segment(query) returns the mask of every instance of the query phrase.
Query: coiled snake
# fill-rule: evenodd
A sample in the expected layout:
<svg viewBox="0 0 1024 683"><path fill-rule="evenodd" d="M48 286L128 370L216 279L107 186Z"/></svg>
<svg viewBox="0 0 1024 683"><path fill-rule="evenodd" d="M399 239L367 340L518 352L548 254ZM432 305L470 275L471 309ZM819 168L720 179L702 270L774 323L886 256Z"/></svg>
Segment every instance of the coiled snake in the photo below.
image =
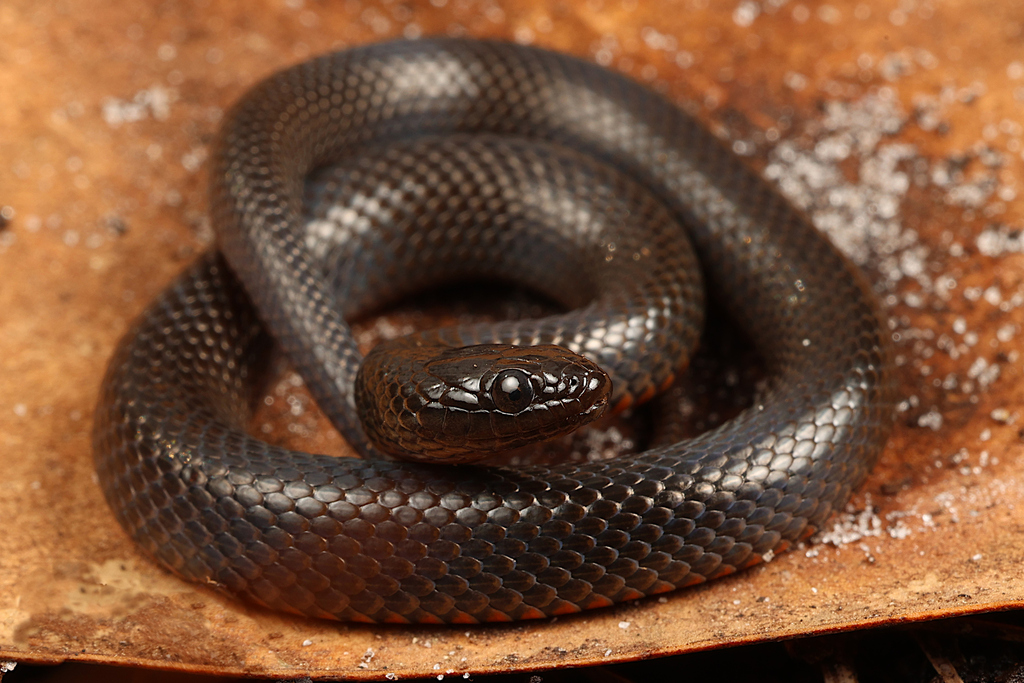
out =
<svg viewBox="0 0 1024 683"><path fill-rule="evenodd" d="M211 203L220 249L201 258L142 315L110 361L95 420L95 457L101 485L121 524L148 553L178 574L277 609L345 621L473 623L560 615L679 588L732 573L785 548L818 528L862 480L887 440L894 393L885 337L868 287L847 261L799 213L689 116L637 83L581 60L533 48L463 39L432 39L367 46L321 57L274 75L249 91L227 116L213 158ZM720 300L757 345L769 374L768 388L746 412L698 438L608 461L513 470L473 465L425 464L381 459L378 448L421 458L449 453L434 441L462 444L461 459L520 435L526 441L616 407L647 399L685 365L701 324L701 269ZM439 280L473 276L521 281L545 292L571 310L553 318L425 333L388 350L356 380L362 359L344 321ZM244 431L270 343L265 324L341 431L368 459L338 458L290 451L264 443ZM307 176L331 165L309 189L313 217L301 215ZM353 412L356 401L375 414L364 428ZM507 344L557 345L516 353ZM702 264L695 266L682 231L688 233ZM411 373L411 384L394 384L400 372Z"/></svg>

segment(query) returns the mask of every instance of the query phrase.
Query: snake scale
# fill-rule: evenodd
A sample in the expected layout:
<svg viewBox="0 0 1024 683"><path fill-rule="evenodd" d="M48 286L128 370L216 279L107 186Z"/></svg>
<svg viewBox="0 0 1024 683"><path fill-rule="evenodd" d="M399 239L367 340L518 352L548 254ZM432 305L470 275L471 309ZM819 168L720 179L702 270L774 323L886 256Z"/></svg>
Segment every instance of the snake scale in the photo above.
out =
<svg viewBox="0 0 1024 683"><path fill-rule="evenodd" d="M143 549L175 573L271 608L320 617L366 622L471 623L562 615L689 586L746 568L808 536L845 502L876 460L889 433L894 393L886 336L866 281L801 214L688 115L640 84L585 61L536 48L468 39L427 39L358 47L317 58L275 74L248 92L226 117L212 157L210 206L220 248L198 260L145 311L118 347L105 376L95 420L94 449L99 481L120 523ZM405 343L407 352L439 345L445 356L415 390L391 389L379 419L469 438L490 419L479 405L516 414L525 394L551 394L543 408L496 432L517 435L550 413L623 407L649 398L685 365L701 324L701 278L759 349L769 380L751 408L699 437L602 462L509 468L408 462L382 458L376 422L363 427L354 410L360 390L372 396L391 371L373 370L357 392L361 355L345 322L440 280L483 276L518 281L545 292L569 310L551 318L427 332ZM326 412L365 460L294 452L262 442L245 431L274 338ZM463 344L509 361L509 344L558 345L589 358L572 371L546 366L550 346L500 376L468 377ZM445 419L403 414L445 402L455 411ZM454 387L434 382L447 371L455 372ZM687 233L701 264L693 265Z"/></svg>

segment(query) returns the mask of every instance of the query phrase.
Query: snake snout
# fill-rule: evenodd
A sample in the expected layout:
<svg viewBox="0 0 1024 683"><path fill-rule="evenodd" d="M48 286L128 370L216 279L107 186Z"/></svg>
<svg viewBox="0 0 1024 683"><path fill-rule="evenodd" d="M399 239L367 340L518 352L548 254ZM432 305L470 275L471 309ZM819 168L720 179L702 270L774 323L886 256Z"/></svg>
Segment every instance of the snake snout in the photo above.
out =
<svg viewBox="0 0 1024 683"><path fill-rule="evenodd" d="M408 344L404 356L373 352L367 357L356 386L366 431L376 447L404 459L428 462L462 463L475 461L499 451L512 449L564 435L599 417L608 406L612 381L594 362L558 346L546 345L524 347L489 344L456 348L415 346L415 354Z"/></svg>

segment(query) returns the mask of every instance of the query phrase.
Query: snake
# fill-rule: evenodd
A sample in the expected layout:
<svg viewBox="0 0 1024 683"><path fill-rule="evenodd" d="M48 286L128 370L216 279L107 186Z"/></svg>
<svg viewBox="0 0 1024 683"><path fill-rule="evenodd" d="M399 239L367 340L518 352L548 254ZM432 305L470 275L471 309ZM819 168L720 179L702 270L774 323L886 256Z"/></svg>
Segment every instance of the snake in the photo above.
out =
<svg viewBox="0 0 1024 683"><path fill-rule="evenodd" d="M648 87L583 59L526 45L465 38L424 38L360 46L317 57L272 75L248 91L226 115L210 158L210 213L218 244L189 267L136 320L110 359L95 411L93 449L99 484L117 519L142 550L173 573L267 608L316 617L372 623L467 624L553 617L655 595L722 577L770 559L819 530L862 482L888 441L896 392L889 337L868 281L807 218L694 117ZM471 462L476 452L551 435L651 398L685 368L700 333L705 291L754 343L766 376L750 407L705 434L608 459L513 468ZM387 342L363 357L348 322L435 284L481 277L526 285L552 298L564 311L551 317L442 328ZM283 351L326 414L363 458L310 454L266 443L246 431L275 349Z"/></svg>

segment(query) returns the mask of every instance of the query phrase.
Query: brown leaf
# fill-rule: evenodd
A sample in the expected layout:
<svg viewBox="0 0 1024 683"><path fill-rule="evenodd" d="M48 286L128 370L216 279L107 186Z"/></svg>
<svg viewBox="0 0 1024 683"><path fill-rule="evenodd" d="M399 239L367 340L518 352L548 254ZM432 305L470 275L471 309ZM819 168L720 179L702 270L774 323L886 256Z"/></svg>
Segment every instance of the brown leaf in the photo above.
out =
<svg viewBox="0 0 1024 683"><path fill-rule="evenodd" d="M1 112L0 203L15 209L0 235L0 460L5 482L0 500L0 658L49 663L69 659L232 674L364 678L538 669L611 662L881 624L985 611L1024 605L1020 560L1024 553L1024 488L1021 476L1021 226L1024 209L1013 180L1022 177L1020 109L1024 88L1013 4L987 0L968 13L951 4L896 11L886 0L804 4L612 1L253 3L44 3L10 0L0 7ZM305 56L350 44L419 33L463 33L530 41L595 59L652 84L691 108L811 208L879 286L898 337L905 406L889 449L832 537L840 544L809 543L746 573L683 592L566 618L505 626L450 628L355 626L276 615L231 601L206 588L186 584L143 557L118 527L93 480L89 433L99 380L114 344L135 314L207 243L204 152L224 108L258 78Z"/></svg>

